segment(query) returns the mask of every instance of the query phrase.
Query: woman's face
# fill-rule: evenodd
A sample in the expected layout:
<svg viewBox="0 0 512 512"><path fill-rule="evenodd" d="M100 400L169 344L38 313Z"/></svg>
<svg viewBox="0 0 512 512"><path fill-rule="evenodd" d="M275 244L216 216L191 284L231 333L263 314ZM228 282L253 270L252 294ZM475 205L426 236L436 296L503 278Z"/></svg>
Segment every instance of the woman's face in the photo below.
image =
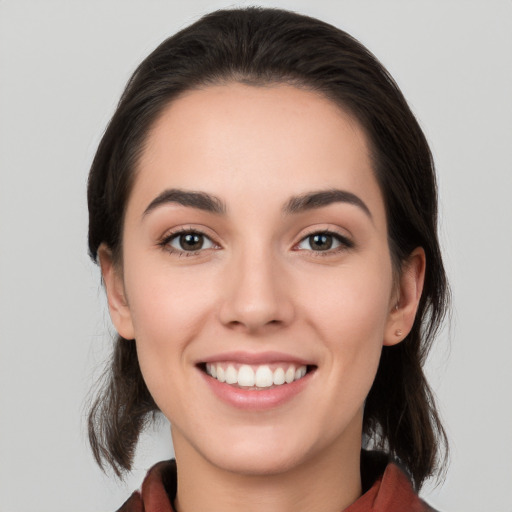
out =
<svg viewBox="0 0 512 512"><path fill-rule="evenodd" d="M329 454L360 450L363 403L372 384L383 345L400 341L405 336L406 325L399 325L398 300L387 240L384 201L372 171L368 143L360 125L323 96L287 85L256 87L236 83L189 92L170 103L150 132L127 206L123 233L123 268L114 268L106 250L101 255L112 317L119 332L125 338L135 338L142 374L159 408L171 422L176 452L228 470L246 474L274 474ZM396 328L404 329L404 336L397 336Z"/></svg>

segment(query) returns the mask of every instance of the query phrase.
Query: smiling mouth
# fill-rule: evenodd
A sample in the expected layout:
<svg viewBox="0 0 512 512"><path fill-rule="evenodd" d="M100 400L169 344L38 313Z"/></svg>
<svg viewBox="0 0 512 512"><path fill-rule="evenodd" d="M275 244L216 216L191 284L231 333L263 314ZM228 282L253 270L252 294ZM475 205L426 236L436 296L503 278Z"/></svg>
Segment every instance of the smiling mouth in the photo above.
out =
<svg viewBox="0 0 512 512"><path fill-rule="evenodd" d="M221 362L214 363L205 363L199 366L201 370L211 377L222 383L245 389L258 390L266 390L292 383L301 379L316 368L315 366L293 364L289 363L279 363L256 365L241 364Z"/></svg>

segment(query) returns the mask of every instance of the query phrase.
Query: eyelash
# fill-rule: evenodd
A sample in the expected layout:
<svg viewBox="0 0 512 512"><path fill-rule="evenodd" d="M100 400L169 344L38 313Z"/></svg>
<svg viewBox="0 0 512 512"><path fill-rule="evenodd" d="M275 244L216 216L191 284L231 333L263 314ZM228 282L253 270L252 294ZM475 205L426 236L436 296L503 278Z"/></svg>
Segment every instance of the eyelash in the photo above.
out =
<svg viewBox="0 0 512 512"><path fill-rule="evenodd" d="M195 256L205 250L220 247L209 236L200 230L188 228L181 228L165 236L162 240L157 244L169 253L187 257ZM324 235L332 237L335 241L339 243L339 246L332 249L323 250L303 249L301 250L307 250L316 257L326 257L350 249L354 248L354 243L348 238L330 230L326 229L324 230L314 231L304 236L294 247L297 247L308 239L317 235ZM201 249L194 251L180 250L175 248L170 245L172 241L184 235L198 235L209 241L214 247L201 248Z"/></svg>
<svg viewBox="0 0 512 512"><path fill-rule="evenodd" d="M347 250L351 249L355 246L354 242L346 237L328 229L314 231L304 236L295 247L301 244L307 240L317 235L324 235L332 237L335 241L339 243L339 246L332 249L330 248L326 250L317 250L317 251L310 249L311 254L316 257L324 257L331 256Z"/></svg>
<svg viewBox="0 0 512 512"><path fill-rule="evenodd" d="M200 230L196 229L188 228L181 228L165 236L158 244L158 245L171 254L188 257L195 256L207 249L216 248L220 247L210 237ZM173 240L184 235L198 235L209 241L214 247L202 248L198 250L194 251L180 250L175 248L170 245Z"/></svg>

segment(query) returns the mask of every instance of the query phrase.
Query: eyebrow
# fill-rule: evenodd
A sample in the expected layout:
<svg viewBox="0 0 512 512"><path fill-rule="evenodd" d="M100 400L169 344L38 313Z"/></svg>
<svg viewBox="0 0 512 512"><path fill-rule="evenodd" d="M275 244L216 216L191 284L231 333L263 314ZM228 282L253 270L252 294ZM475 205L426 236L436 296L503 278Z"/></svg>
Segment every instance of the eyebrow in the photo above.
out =
<svg viewBox="0 0 512 512"><path fill-rule="evenodd" d="M187 191L176 189L170 189L164 191L151 202L145 210L143 216L145 216L158 207L165 204L176 203L184 206L196 208L205 211L217 214L225 214L226 208L224 202L215 196L203 192Z"/></svg>
<svg viewBox="0 0 512 512"><path fill-rule="evenodd" d="M324 190L312 192L290 198L283 208L283 213L288 214L293 214L302 213L313 209L317 209L335 203L347 203L358 207L372 220L372 215L369 209L362 199L350 192L337 189ZM204 192L188 191L177 189L168 189L157 196L148 206L143 213L143 217L158 207L170 203L176 203L188 207L196 208L205 211L221 215L225 214L227 209L225 203L219 198L213 195Z"/></svg>
<svg viewBox="0 0 512 512"><path fill-rule="evenodd" d="M356 195L347 191L336 189L331 189L327 190L319 191L304 194L299 196L293 197L288 201L283 210L287 214L301 213L313 209L317 209L338 202L351 204L358 207L372 220L372 215L367 205Z"/></svg>

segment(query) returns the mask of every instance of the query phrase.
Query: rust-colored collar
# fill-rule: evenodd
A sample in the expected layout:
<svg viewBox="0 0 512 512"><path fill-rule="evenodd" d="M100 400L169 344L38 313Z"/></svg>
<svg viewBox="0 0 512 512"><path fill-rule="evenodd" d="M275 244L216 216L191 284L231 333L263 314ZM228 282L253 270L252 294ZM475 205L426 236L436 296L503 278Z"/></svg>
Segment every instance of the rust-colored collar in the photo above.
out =
<svg viewBox="0 0 512 512"><path fill-rule="evenodd" d="M395 464L391 462L386 464L386 458L376 454L371 454L363 452L362 463L363 487L366 479L368 489L358 500L342 512L436 512L419 498L415 492L407 475ZM145 478L140 491L135 491L117 512L173 512L172 502L176 494L176 464L174 460L160 462L152 467ZM384 460L384 471L379 474L378 470ZM377 472L376 479L371 477Z"/></svg>

